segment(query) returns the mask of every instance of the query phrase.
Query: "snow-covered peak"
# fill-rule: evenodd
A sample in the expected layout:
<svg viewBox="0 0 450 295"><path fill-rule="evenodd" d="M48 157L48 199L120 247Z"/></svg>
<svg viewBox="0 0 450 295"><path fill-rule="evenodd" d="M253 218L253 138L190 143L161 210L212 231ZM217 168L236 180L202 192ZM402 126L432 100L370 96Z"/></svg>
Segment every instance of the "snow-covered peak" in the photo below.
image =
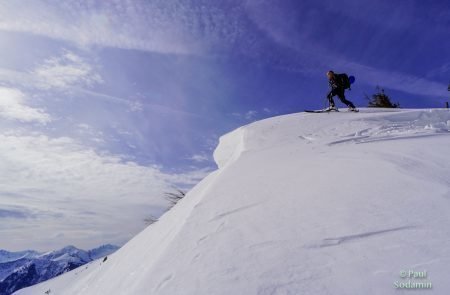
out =
<svg viewBox="0 0 450 295"><path fill-rule="evenodd" d="M77 248L73 246L67 246L63 248L58 250L52 251L42 254L39 258L47 260L57 261L66 260L67 262L71 262L84 263L91 261L90 257L88 252Z"/></svg>
<svg viewBox="0 0 450 295"><path fill-rule="evenodd" d="M35 251L29 250L17 252L11 252L4 250L0 250L0 263L4 263L12 261L14 261L25 258L33 258L39 255L40 255L40 253Z"/></svg>
<svg viewBox="0 0 450 295"><path fill-rule="evenodd" d="M450 244L450 162L448 153L450 144L450 112L446 110L393 110L363 109L360 113L294 114L267 119L244 126L222 137L214 155L219 168L194 187L175 207L104 261L90 264L82 270L76 270L39 285L19 291L15 294L42 294L50 289L53 294L134 294L316 294L398 294L396 287L409 281L431 283L435 294L450 294L450 282L447 275ZM401 277L402 271L427 272L428 276L423 279Z"/></svg>
<svg viewBox="0 0 450 295"><path fill-rule="evenodd" d="M114 245L108 244L95 248L88 251L89 256L94 260L101 258L110 254L114 252L119 249L119 247Z"/></svg>

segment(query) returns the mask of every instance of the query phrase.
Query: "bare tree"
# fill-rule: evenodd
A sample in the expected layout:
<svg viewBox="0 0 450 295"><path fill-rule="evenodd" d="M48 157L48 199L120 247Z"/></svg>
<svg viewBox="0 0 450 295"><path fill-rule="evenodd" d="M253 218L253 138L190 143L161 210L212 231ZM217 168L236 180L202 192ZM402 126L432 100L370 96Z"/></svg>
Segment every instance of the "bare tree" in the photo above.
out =
<svg viewBox="0 0 450 295"><path fill-rule="evenodd" d="M156 222L157 220L158 222L158 218L154 217L155 216L151 215L150 216L144 219L145 224L150 225Z"/></svg>
<svg viewBox="0 0 450 295"><path fill-rule="evenodd" d="M166 212L175 206L180 200L184 198L186 194L187 193L182 190L177 188L176 187L174 192L165 192L164 194L165 198L169 201L169 206ZM145 224L150 225L158 221L158 218L152 215L150 215L150 216L144 219Z"/></svg>
<svg viewBox="0 0 450 295"><path fill-rule="evenodd" d="M171 204L169 209L176 205L179 201L185 197L186 193L180 189L175 189L175 192L167 192L165 193L165 197L170 203Z"/></svg>

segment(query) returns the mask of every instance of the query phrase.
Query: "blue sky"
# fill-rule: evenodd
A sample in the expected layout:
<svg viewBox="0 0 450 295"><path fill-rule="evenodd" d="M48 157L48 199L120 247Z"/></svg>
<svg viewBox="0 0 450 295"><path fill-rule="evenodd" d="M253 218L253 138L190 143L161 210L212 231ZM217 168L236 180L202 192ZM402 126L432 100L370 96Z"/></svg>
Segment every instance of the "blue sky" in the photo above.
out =
<svg viewBox="0 0 450 295"><path fill-rule="evenodd" d="M189 188L215 168L212 153L221 135L254 120L323 106L327 90L326 71L344 72L356 76L356 83L346 97L359 106L367 105L364 95L373 93L376 85L382 86L401 106L410 108L442 107L449 98L447 87L450 77L450 11L448 1L284 1L266 0L230 1L36 1L24 5L19 1L5 1L0 4L0 176L3 186L0 190L0 248L19 250L27 248L46 250L70 244L89 249L102 243L123 243L144 227L143 218L162 213L167 205L162 196L174 187Z"/></svg>

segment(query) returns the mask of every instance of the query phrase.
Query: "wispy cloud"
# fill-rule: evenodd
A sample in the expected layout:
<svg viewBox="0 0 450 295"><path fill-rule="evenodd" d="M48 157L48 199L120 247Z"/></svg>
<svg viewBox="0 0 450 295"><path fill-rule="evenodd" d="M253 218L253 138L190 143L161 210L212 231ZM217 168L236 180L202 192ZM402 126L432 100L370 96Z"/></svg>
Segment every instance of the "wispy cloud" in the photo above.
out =
<svg viewBox="0 0 450 295"><path fill-rule="evenodd" d="M30 71L22 71L0 68L0 81L10 85L37 90L67 90L77 88L90 88L97 84L103 83L103 79L93 66L85 59L68 50L62 50L61 54L49 58L42 61Z"/></svg>
<svg viewBox="0 0 450 295"><path fill-rule="evenodd" d="M74 86L82 85L85 86L91 86L98 83L102 83L102 79L99 74L94 71L91 65L90 65L84 60L72 52L66 50L61 56L53 57L46 60L39 66L31 72L31 73L38 87L45 89L55 88L64 89Z"/></svg>
<svg viewBox="0 0 450 295"><path fill-rule="evenodd" d="M233 42L240 34L239 27L232 15L218 8L214 4L206 3L197 6L192 3L180 1L99 1L92 3L81 1L58 2L50 1L36 1L30 2L26 5L13 1L9 1L0 3L0 30L30 33L67 41L83 46L96 45L129 49L135 49L154 52L180 54L197 54L209 44L226 40Z"/></svg>
<svg viewBox="0 0 450 295"><path fill-rule="evenodd" d="M47 59L30 71L19 71L7 69L0 69L0 81L5 85L10 85L14 87L0 87L0 116L6 119L24 122L36 122L44 124L51 122L51 117L44 109L34 106L30 106L32 100L27 96L25 92L48 91L51 90L61 91L74 90L88 88L103 81L101 77L89 63L81 57L68 50L63 50L62 54ZM28 89L24 92L22 89Z"/></svg>
<svg viewBox="0 0 450 295"><path fill-rule="evenodd" d="M259 113L255 110L250 110L246 112L244 116L246 118L244 119L251 120L255 119L258 114Z"/></svg>
<svg viewBox="0 0 450 295"><path fill-rule="evenodd" d="M23 122L35 122L45 124L51 121L50 115L46 113L43 109L30 107L31 106L26 105L26 95L21 91L17 89L11 88L0 87L0 117L10 120L15 120Z"/></svg>
<svg viewBox="0 0 450 295"><path fill-rule="evenodd" d="M195 185L196 184L210 173L211 173L211 168L202 168L200 169L196 169L182 173L177 173L169 175L168 177L169 181L178 187L186 189Z"/></svg>
<svg viewBox="0 0 450 295"><path fill-rule="evenodd" d="M205 154L196 154L192 156L188 158L188 159L198 163L206 162L211 160L210 157Z"/></svg>
<svg viewBox="0 0 450 295"><path fill-rule="evenodd" d="M274 115L275 113L274 111L266 107L263 108L259 110L249 110L243 113L235 112L231 113L231 116L247 121L253 121L259 118L266 116Z"/></svg>
<svg viewBox="0 0 450 295"><path fill-rule="evenodd" d="M337 67L357 74L358 79L363 82L373 86L380 85L383 87L389 88L411 94L438 97L442 97L447 95L447 86L444 84L430 80L425 78L419 77L396 71L390 71L376 68L352 62L342 61L340 62L333 62Z"/></svg>
<svg viewBox="0 0 450 295"><path fill-rule="evenodd" d="M149 103L144 101L134 100L103 93L98 92L78 87L74 89L74 90L80 93L88 95L101 100L126 106L128 111L135 112L139 112L145 110L159 113L160 114L165 114L177 116L185 116L199 118L200 115L182 110L175 107L170 107L153 103Z"/></svg>

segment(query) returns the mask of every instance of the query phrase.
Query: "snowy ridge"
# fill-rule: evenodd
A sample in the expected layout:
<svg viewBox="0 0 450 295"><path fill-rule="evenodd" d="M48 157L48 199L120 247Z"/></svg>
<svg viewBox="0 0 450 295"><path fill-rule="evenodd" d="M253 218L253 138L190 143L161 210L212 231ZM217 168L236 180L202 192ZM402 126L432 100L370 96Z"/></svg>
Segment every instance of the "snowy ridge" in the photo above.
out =
<svg viewBox="0 0 450 295"><path fill-rule="evenodd" d="M26 258L33 258L39 255L39 253L38 252L29 250L25 251L15 252L11 252L3 250L0 250L0 263L5 263L14 261Z"/></svg>
<svg viewBox="0 0 450 295"><path fill-rule="evenodd" d="M246 129L242 127L219 138L219 146L215 150L213 155L215 161L219 168L219 169L232 162L239 158L241 154L245 149L245 137Z"/></svg>
<svg viewBox="0 0 450 295"><path fill-rule="evenodd" d="M450 260L450 163L448 152L450 144L450 112L446 110L394 110L362 109L360 113L306 114L293 114L263 120L240 128L222 137L214 155L219 168L203 180L157 222L143 231L104 262L97 261L44 283L19 291L14 294L43 294L50 289L52 294L109 294L259 294L399 294L394 285L408 281L400 276L401 270L426 271L428 276L420 281L432 283L432 290L426 291L435 294L449 294L450 290L447 271Z"/></svg>

